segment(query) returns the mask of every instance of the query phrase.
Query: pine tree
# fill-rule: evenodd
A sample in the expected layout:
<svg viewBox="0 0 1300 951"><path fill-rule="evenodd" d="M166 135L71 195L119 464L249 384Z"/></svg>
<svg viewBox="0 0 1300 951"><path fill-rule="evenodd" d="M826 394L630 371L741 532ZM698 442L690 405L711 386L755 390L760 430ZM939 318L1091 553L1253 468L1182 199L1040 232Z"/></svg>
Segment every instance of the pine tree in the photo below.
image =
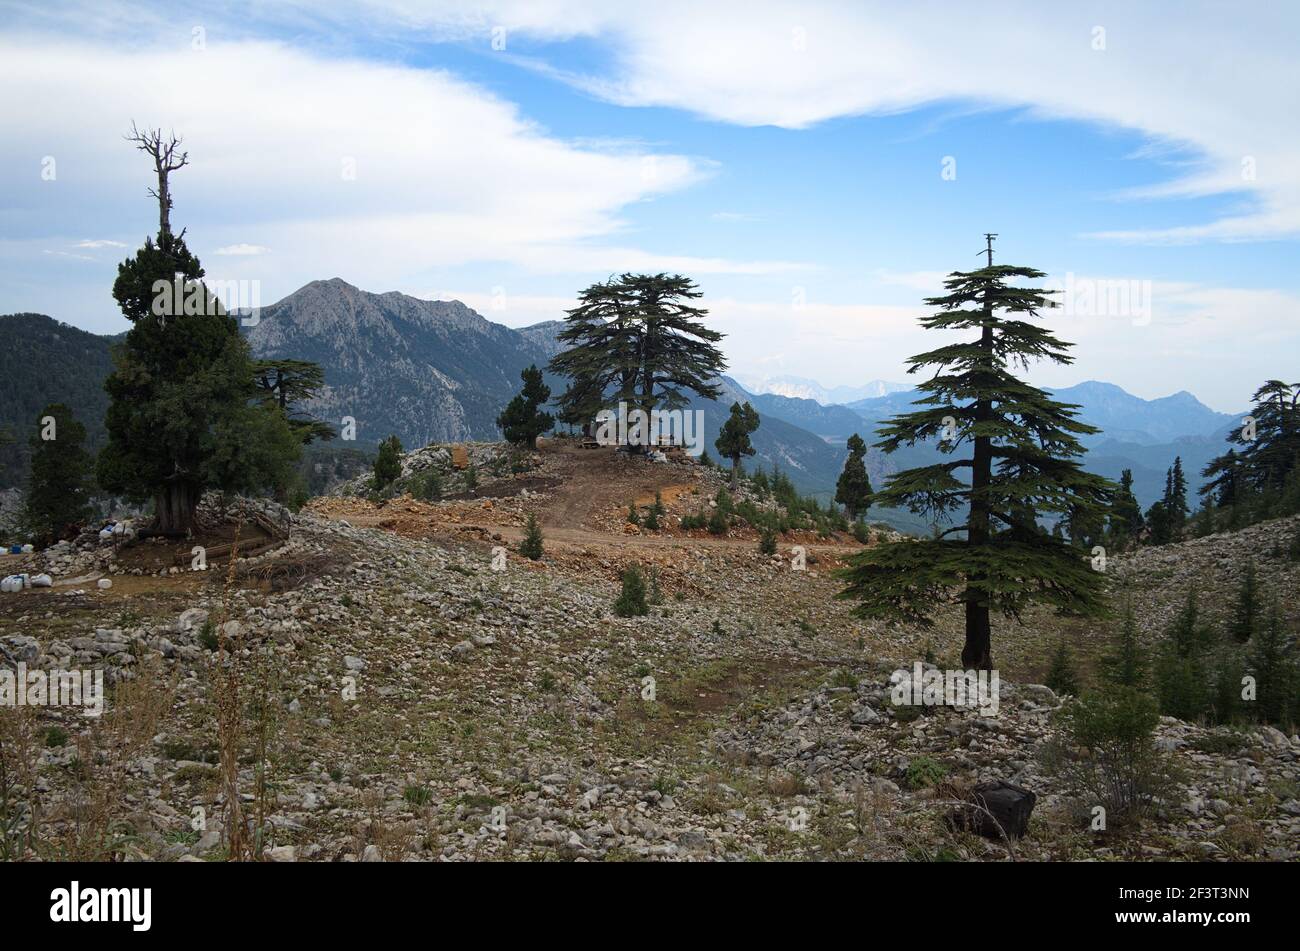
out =
<svg viewBox="0 0 1300 951"><path fill-rule="evenodd" d="M1248 558L1246 565L1241 586L1238 592L1236 607L1230 630L1232 635L1238 642L1243 643L1250 641L1260 627L1258 600L1259 592L1255 564L1253 558Z"/></svg>
<svg viewBox="0 0 1300 951"><path fill-rule="evenodd" d="M401 464L400 459L403 449L399 438L395 435L391 435L380 443L373 468L373 484L375 489L382 489L388 486L401 475Z"/></svg>
<svg viewBox="0 0 1300 951"><path fill-rule="evenodd" d="M749 437L759 426L760 422L758 414L748 402L743 403L733 402L727 419L715 444L721 458L730 459L732 464L731 475L731 485L734 490L738 486L741 457L756 454Z"/></svg>
<svg viewBox="0 0 1300 951"><path fill-rule="evenodd" d="M133 131L132 139L153 158L159 184L160 231L119 267L112 294L132 327L114 353L115 368L104 384L111 400L105 419L108 441L98 458L97 475L101 488L136 502L154 501L154 532L182 536L192 529L195 510L204 490L255 491L287 485L302 446L277 408L256 404L253 365L235 319L202 283L204 269L179 235L171 232L169 174L185 165L188 156L175 152L180 140L163 141L160 134Z"/></svg>
<svg viewBox="0 0 1300 951"><path fill-rule="evenodd" d="M1079 692L1079 684L1068 642L1063 636L1059 638L1051 659L1050 667L1044 683L1058 695L1068 695L1077 696Z"/></svg>
<svg viewBox="0 0 1300 951"><path fill-rule="evenodd" d="M1297 690L1300 686L1293 646L1289 647L1278 603L1274 601L1270 610L1268 621L1255 639L1249 659L1252 672L1256 679L1257 695L1256 708L1259 719L1265 722L1284 724L1290 722L1299 712Z"/></svg>
<svg viewBox="0 0 1300 951"><path fill-rule="evenodd" d="M1099 664L1099 671L1103 681L1114 686L1140 689L1145 687L1148 677L1146 654L1139 642L1131 600L1126 602L1120 633L1113 650L1102 657Z"/></svg>
<svg viewBox="0 0 1300 951"><path fill-rule="evenodd" d="M533 364L522 371L523 388L520 393L513 397L497 418L497 425L502 429L505 440L514 444L533 447L538 437L553 427L554 416L538 409L550 399L551 392L549 387L545 385L541 371Z"/></svg>
<svg viewBox="0 0 1300 951"><path fill-rule="evenodd" d="M61 403L51 403L42 410L36 430L30 439L31 461L24 503L24 523L38 544L43 545L80 526L90 515L89 499L92 481L93 459L85 449L86 429L73 415L69 407Z"/></svg>
<svg viewBox="0 0 1300 951"><path fill-rule="evenodd" d="M837 483L834 501L845 506L850 520L855 521L869 509L872 492L872 488L864 462L867 449L865 442L856 432L848 439L846 447L849 454Z"/></svg>
<svg viewBox="0 0 1300 951"><path fill-rule="evenodd" d="M646 599L647 593L645 580L638 566L632 564L622 573L622 586L620 594L614 605L614 613L620 617L646 616L649 611Z"/></svg>
<svg viewBox="0 0 1300 951"><path fill-rule="evenodd" d="M542 558L544 551L543 544L544 540L542 532L534 514L530 512L527 517L525 531L525 535L520 544L519 551L522 556L535 561Z"/></svg>
<svg viewBox="0 0 1300 951"><path fill-rule="evenodd" d="M1281 490L1291 474L1300 464L1300 384L1287 384L1277 379L1267 381L1252 396L1254 406L1250 414L1251 425L1245 425L1229 434L1228 441L1241 448L1240 454L1231 449L1228 453L1213 460L1202 473L1213 477L1211 490L1224 499L1219 504L1230 504L1244 490L1260 492Z"/></svg>
<svg viewBox="0 0 1300 951"><path fill-rule="evenodd" d="M1034 600L1086 616L1102 611L1102 579L1072 547L1038 529L1037 518L1108 505L1110 482L1082 470L1077 458L1084 451L1077 437L1097 431L1076 419L1076 406L1052 401L1049 394L1014 377L1011 366L1027 367L1031 358L1069 364L1068 345L1026 319L1055 304L1040 290L1007 283L1018 278L1037 280L1045 275L1036 269L992 264L970 273L954 272L945 282L947 293L926 302L939 310L920 319L924 328L945 331L978 330L977 339L951 343L910 359L909 373L929 365L939 367L934 376L919 386L918 411L893 418L879 432L884 452L940 437L940 451L947 456L968 445L971 455L900 472L874 497L877 504L903 506L936 522L958 512L960 521L931 539L878 546L858 553L841 575L849 584L838 597L859 600L855 613L863 617L893 617L928 626L932 612L954 592L965 608L966 632L961 662L968 668L992 668L990 611L1014 615Z"/></svg>
<svg viewBox="0 0 1300 951"><path fill-rule="evenodd" d="M1181 457L1176 457L1174 464L1167 470L1165 486L1161 499L1154 503L1148 511L1146 518L1150 531L1150 541L1157 545L1167 544L1180 538L1185 525L1188 512L1186 493L1186 483L1181 464Z"/></svg>
<svg viewBox="0 0 1300 951"><path fill-rule="evenodd" d="M1213 632L1200 621L1196 589L1189 590L1185 604L1171 624L1157 658L1156 683L1162 712L1179 719L1195 720L1205 714L1211 705L1211 679L1208 668L1208 650L1213 641Z"/></svg>
<svg viewBox="0 0 1300 951"><path fill-rule="evenodd" d="M1122 469L1119 487L1114 495L1110 509L1109 528L1112 539L1120 545L1139 536L1144 526L1143 516L1138 502L1133 492L1133 476L1131 468Z"/></svg>

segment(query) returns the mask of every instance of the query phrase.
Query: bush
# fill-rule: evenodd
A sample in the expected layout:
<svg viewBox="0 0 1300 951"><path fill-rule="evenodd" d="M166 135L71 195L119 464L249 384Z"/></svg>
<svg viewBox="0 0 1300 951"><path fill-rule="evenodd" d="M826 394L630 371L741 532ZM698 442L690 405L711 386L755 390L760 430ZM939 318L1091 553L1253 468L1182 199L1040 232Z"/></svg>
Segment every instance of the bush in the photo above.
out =
<svg viewBox="0 0 1300 951"><path fill-rule="evenodd" d="M408 489L413 498L425 501L436 501L441 498L443 490L440 475L435 471L430 470L422 474L414 476L410 481Z"/></svg>
<svg viewBox="0 0 1300 951"><path fill-rule="evenodd" d="M638 566L632 564L622 573L622 590L614 606L614 613L620 617L644 616L648 614L647 591L645 580Z"/></svg>
<svg viewBox="0 0 1300 951"><path fill-rule="evenodd" d="M866 545L870 543L871 535L870 530L866 524L860 521L854 521L851 526L851 531L854 538L861 544Z"/></svg>
<svg viewBox="0 0 1300 951"><path fill-rule="evenodd" d="M715 508L708 521L708 531L712 534L717 535L721 535L725 534L729 526L729 519L720 506Z"/></svg>
<svg viewBox="0 0 1300 951"><path fill-rule="evenodd" d="M520 544L519 551L522 556L535 561L540 559L543 555L543 535L534 513L529 513L527 517L525 535Z"/></svg>
<svg viewBox="0 0 1300 951"><path fill-rule="evenodd" d="M911 761L906 768L904 780L908 787L915 790L923 789L937 785L947 776L949 771L946 765L928 756L919 756Z"/></svg>
<svg viewBox="0 0 1300 951"><path fill-rule="evenodd" d="M1154 747L1153 736L1161 714L1154 699L1142 691L1127 687L1112 687L1103 692L1090 692L1066 703L1058 715L1060 735L1045 747L1046 768L1081 795L1082 812L1089 815L1094 805L1105 808L1108 821L1138 818L1174 792L1176 780L1171 761Z"/></svg>
<svg viewBox="0 0 1300 951"><path fill-rule="evenodd" d="M641 522L640 516L634 502L630 502L628 508L627 521L633 525L640 526Z"/></svg>
<svg viewBox="0 0 1300 951"><path fill-rule="evenodd" d="M777 551L777 543L775 531L769 527L764 527L761 532L759 542L759 550L762 555L774 555Z"/></svg>

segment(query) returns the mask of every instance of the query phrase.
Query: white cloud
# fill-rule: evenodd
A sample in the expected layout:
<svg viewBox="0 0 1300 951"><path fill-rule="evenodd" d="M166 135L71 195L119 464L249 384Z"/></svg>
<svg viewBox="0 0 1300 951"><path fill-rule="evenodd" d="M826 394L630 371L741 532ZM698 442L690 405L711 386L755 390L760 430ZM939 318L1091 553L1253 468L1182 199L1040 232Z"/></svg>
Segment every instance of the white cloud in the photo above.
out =
<svg viewBox="0 0 1300 951"><path fill-rule="evenodd" d="M125 248L130 247L126 243L113 240L103 239L86 239L78 242L73 246L84 249Z"/></svg>
<svg viewBox="0 0 1300 951"><path fill-rule="evenodd" d="M59 209L34 220L33 229L56 227L64 217L92 218L128 209L132 230L154 231L147 160L121 140L132 121L178 131L192 164L173 175L173 223L189 227L188 241L201 256L215 253L238 261L239 279L260 279L269 298L326 274L339 274L363 286L405 286L438 269L475 262L536 269L678 269L701 273L763 273L795 266L789 263L654 254L625 246L622 210L630 204L689 187L709 174L708 164L689 157L629 148L576 147L524 119L513 105L444 71L318 56L303 49L265 41L223 42L210 30L206 50L191 50L188 40L142 49L33 35L0 40L0 85L6 89L0 116L8 133L0 143L0 161L35 168L42 155L56 156L60 175L38 192ZM239 240L254 226L264 244L250 245ZM276 248L273 265L264 248Z"/></svg>
<svg viewBox="0 0 1300 951"><path fill-rule="evenodd" d="M549 66L548 72L600 97L625 106L669 106L728 123L801 128L836 117L903 111L945 100L1030 109L1039 117L1077 119L1139 131L1151 138L1146 153L1191 156L1172 180L1129 193L1127 197L1161 198L1237 194L1250 198L1249 208L1173 230L1103 231L1097 238L1147 242L1266 239L1300 234L1300 100L1300 83L1295 82L1294 38L1300 27L1300 9L1291 4L1250 4L1230 9L1202 2L1170 6L1100 2L1083 11L1071 4L1011 3L988 5L811 0L796 5L769 0L723 0L705 4L666 0L653 4L613 4L600 0L498 0L476 4L471 15L456 3L413 4L404 0L371 0L368 9L461 37L501 26L510 33L550 40L597 36L612 53L612 64L605 72L577 75Z"/></svg>

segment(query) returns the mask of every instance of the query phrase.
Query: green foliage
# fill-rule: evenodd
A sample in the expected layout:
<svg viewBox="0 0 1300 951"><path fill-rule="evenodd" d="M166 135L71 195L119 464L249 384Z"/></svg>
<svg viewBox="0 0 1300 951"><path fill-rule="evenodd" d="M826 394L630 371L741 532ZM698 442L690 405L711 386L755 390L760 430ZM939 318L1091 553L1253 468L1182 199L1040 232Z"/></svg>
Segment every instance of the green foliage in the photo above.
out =
<svg viewBox="0 0 1300 951"><path fill-rule="evenodd" d="M741 457L754 455L755 451L749 437L760 425L759 413L746 401L743 405L733 401L728 418L724 424L715 444L721 458L730 459L732 463L732 485L737 485Z"/></svg>
<svg viewBox="0 0 1300 951"><path fill-rule="evenodd" d="M1256 567L1253 559L1248 557L1241 586L1238 592L1234 614L1230 627L1230 632L1234 639L1241 643L1249 642L1259 629L1261 621L1258 602L1259 594Z"/></svg>
<svg viewBox="0 0 1300 951"><path fill-rule="evenodd" d="M628 508L627 521L633 525L640 526L641 522L641 518L634 502L629 502Z"/></svg>
<svg viewBox="0 0 1300 951"><path fill-rule="evenodd" d="M1048 770L1065 781L1064 785L1077 791L1089 814L1094 805L1105 807L1108 824L1139 817L1177 788L1171 762L1154 747L1154 732L1159 720L1159 710L1152 697L1132 687L1112 686L1103 691L1093 691L1066 703L1058 715L1059 737L1047 745L1044 756ZM1083 755L1075 755L1076 749L1083 749Z"/></svg>
<svg viewBox="0 0 1300 951"><path fill-rule="evenodd" d="M31 460L23 521L38 543L42 545L52 541L70 529L79 527L90 515L89 500L93 460L84 447L86 428L75 419L70 408L63 404L55 403L45 406L30 441Z"/></svg>
<svg viewBox="0 0 1300 951"><path fill-rule="evenodd" d="M866 444L856 432L846 441L849 454L837 483L834 501L846 507L850 520L855 521L869 509L872 489L865 465Z"/></svg>
<svg viewBox="0 0 1300 951"><path fill-rule="evenodd" d="M705 399L716 399L722 391L715 381L726 365L716 345L723 337L700 322L708 312L690 303L702 295L691 280L680 275L627 273L603 283L593 284L581 293L579 306L570 311L556 339L566 348L549 362L549 371L569 378L570 384L558 400L561 421L587 427L607 401L626 400L647 413L660 406L675 407L686 405L689 392Z"/></svg>
<svg viewBox="0 0 1300 951"><path fill-rule="evenodd" d="M439 473L432 469L412 476L408 483L408 490L413 498L424 501L436 501L441 498L443 491L442 479Z"/></svg>
<svg viewBox="0 0 1300 951"><path fill-rule="evenodd" d="M24 486L29 473L30 449L26 435L47 404L58 403L70 406L87 428L86 449L94 455L105 443L107 436L103 420L110 401L102 383L112 370L111 338L96 335L39 314L23 313L0 316L0 331L6 343L0 350L0 489Z"/></svg>
<svg viewBox="0 0 1300 951"><path fill-rule="evenodd" d="M614 613L620 617L644 616L648 614L647 591L644 576L637 565L630 565L622 574L622 588L619 596L614 605Z"/></svg>
<svg viewBox="0 0 1300 951"><path fill-rule="evenodd" d="M373 469L373 484L376 489L383 489L395 481L401 474L401 457L403 450L402 444L396 435L391 435L380 443Z"/></svg>
<svg viewBox="0 0 1300 951"><path fill-rule="evenodd" d="M713 510L708 520L707 527L709 532L714 535L719 536L726 534L730 524L730 519L723 506L717 505Z"/></svg>
<svg viewBox="0 0 1300 951"><path fill-rule="evenodd" d="M254 379L259 401L265 405L273 405L284 415L291 429L305 445L317 440L326 441L334 439L336 434L332 426L300 410L297 405L318 398L325 384L323 368L313 362L289 359L266 359L253 362Z"/></svg>
<svg viewBox="0 0 1300 951"><path fill-rule="evenodd" d="M1152 505L1146 516L1146 522L1150 531L1149 541L1153 544L1162 545L1181 539L1186 524L1188 512L1186 493L1186 482L1181 463L1181 457L1176 457L1173 466L1167 471L1165 488L1161 499Z"/></svg>
<svg viewBox="0 0 1300 951"><path fill-rule="evenodd" d="M554 423L554 416L538 409L550 399L551 392L549 387L545 385L541 371L533 364L521 372L523 387L521 392L512 399L497 418L497 424L508 442L531 447L535 444L537 437L551 429Z"/></svg>
<svg viewBox="0 0 1300 951"><path fill-rule="evenodd" d="M1266 381L1253 395L1254 406L1248 416L1252 423L1233 430L1227 438L1232 448L1209 463L1202 472L1205 480L1199 492L1221 510L1230 510L1233 524L1238 525L1300 512L1300 384L1287 384L1277 379Z"/></svg>
<svg viewBox="0 0 1300 951"><path fill-rule="evenodd" d="M1157 655L1155 677L1161 712L1180 719L1193 721L1209 714L1212 700L1212 658L1209 653L1214 642L1213 630L1200 621L1196 590L1191 589L1185 604L1167 631L1166 638Z"/></svg>
<svg viewBox="0 0 1300 951"><path fill-rule="evenodd" d="M1122 472L1118 488L1111 501L1108 524L1109 533L1113 543L1121 547L1127 542L1138 537L1144 528L1145 523L1140 506L1133 492L1133 475L1131 469L1125 468Z"/></svg>
<svg viewBox="0 0 1300 951"><path fill-rule="evenodd" d="M923 755L911 760L905 770L904 781L908 788L915 790L929 788L937 785L949 774L949 768L943 763L931 757Z"/></svg>
<svg viewBox="0 0 1300 951"><path fill-rule="evenodd" d="M760 553L764 555L774 555L777 551L777 539L775 530L770 527L765 527L760 531L759 548Z"/></svg>
<svg viewBox="0 0 1300 951"><path fill-rule="evenodd" d="M1144 688L1149 677L1146 655L1138 639L1136 624L1131 601L1125 604L1123 620L1119 636L1112 650L1102 656L1099 666L1100 677L1104 683L1114 686Z"/></svg>
<svg viewBox="0 0 1300 951"><path fill-rule="evenodd" d="M138 503L154 499L156 529L167 534L183 534L191 528L198 500L206 489L234 492L286 487L302 445L279 410L254 402L253 364L236 322L201 282L204 270L179 236L163 231L120 265L112 293L132 327L114 354L114 369L104 384L111 400L105 420L109 440L98 459L97 474L100 487Z"/></svg>
<svg viewBox="0 0 1300 951"><path fill-rule="evenodd" d="M1295 644L1287 638L1280 610L1275 600L1270 611L1268 620L1254 639L1249 657L1250 669L1256 681L1255 711L1258 719L1267 722L1288 725L1293 723L1300 714L1300 672L1297 668Z"/></svg>
<svg viewBox="0 0 1300 951"><path fill-rule="evenodd" d="M1066 639L1062 636L1058 640L1052 655L1048 672L1044 683L1058 695L1079 695L1079 682L1072 654Z"/></svg>
<svg viewBox="0 0 1300 951"><path fill-rule="evenodd" d="M857 553L840 575L847 585L838 597L857 601L856 615L928 625L937 606L955 598L965 605L967 640L961 659L966 667L991 667L990 612L1016 615L1036 601L1069 613L1094 616L1103 610L1103 580L1072 546L1039 530L1039 519L1092 517L1108 508L1111 483L1081 469L1081 437L1098 431L1077 419L1076 407L1054 401L1048 393L1015 377L1010 370L1035 358L1068 365L1068 345L1028 320L1056 304L1037 288L1012 285L1011 280L1040 280L1045 274L1032 268L991 265L972 272L954 272L945 282L946 294L925 301L936 310L919 320L924 328L942 332L969 331L977 335L910 358L910 373L930 366L938 369L920 385L916 411L891 418L878 432L882 451L935 441L946 458L968 446L969 455L900 472L874 496L874 504L906 508L936 524L957 515L958 521L932 539L876 546Z"/></svg>
<svg viewBox="0 0 1300 951"><path fill-rule="evenodd" d="M520 544L519 551L521 555L531 560L539 560L543 554L543 534L534 514L530 512L527 517L525 535Z"/></svg>

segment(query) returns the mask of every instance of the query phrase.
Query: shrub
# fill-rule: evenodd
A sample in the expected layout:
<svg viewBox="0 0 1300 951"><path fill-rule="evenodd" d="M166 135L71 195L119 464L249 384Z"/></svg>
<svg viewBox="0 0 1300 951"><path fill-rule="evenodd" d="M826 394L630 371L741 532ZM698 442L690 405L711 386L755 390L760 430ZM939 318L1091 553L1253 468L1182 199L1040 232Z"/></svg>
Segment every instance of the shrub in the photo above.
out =
<svg viewBox="0 0 1300 951"><path fill-rule="evenodd" d="M721 506L717 506L708 520L708 530L711 534L718 535L722 535L726 533L729 525L729 521Z"/></svg>
<svg viewBox="0 0 1300 951"><path fill-rule="evenodd" d="M614 613L620 617L644 616L648 614L647 593L645 580L638 566L632 564L622 573L622 590L614 606Z"/></svg>
<svg viewBox="0 0 1300 951"><path fill-rule="evenodd" d="M919 756L911 761L906 768L904 780L908 787L915 790L931 787L939 784L948 774L949 770L946 765L929 756Z"/></svg>
<svg viewBox="0 0 1300 951"><path fill-rule="evenodd" d="M1045 766L1080 794L1083 812L1090 815L1093 806L1105 807L1108 821L1138 818L1174 791L1176 778L1170 760L1154 747L1153 736L1161 714L1153 697L1130 687L1112 687L1103 692L1092 691L1066 703L1058 714L1059 736L1045 747Z"/></svg>
<svg viewBox="0 0 1300 951"><path fill-rule="evenodd" d="M414 499L426 501L435 501L441 498L443 490L440 475L435 471L430 470L422 474L413 477L410 482L408 490Z"/></svg>
<svg viewBox="0 0 1300 951"><path fill-rule="evenodd" d="M534 514L528 513L524 537L520 544L519 551L522 556L535 561L540 559L543 554L543 534Z"/></svg>
<svg viewBox="0 0 1300 951"><path fill-rule="evenodd" d="M776 533L771 527L764 527L761 532L759 542L759 550L762 555L774 555L777 551Z"/></svg>
<svg viewBox="0 0 1300 951"><path fill-rule="evenodd" d="M634 502L630 502L628 508L627 520L630 524L638 526L641 524L641 519Z"/></svg>

